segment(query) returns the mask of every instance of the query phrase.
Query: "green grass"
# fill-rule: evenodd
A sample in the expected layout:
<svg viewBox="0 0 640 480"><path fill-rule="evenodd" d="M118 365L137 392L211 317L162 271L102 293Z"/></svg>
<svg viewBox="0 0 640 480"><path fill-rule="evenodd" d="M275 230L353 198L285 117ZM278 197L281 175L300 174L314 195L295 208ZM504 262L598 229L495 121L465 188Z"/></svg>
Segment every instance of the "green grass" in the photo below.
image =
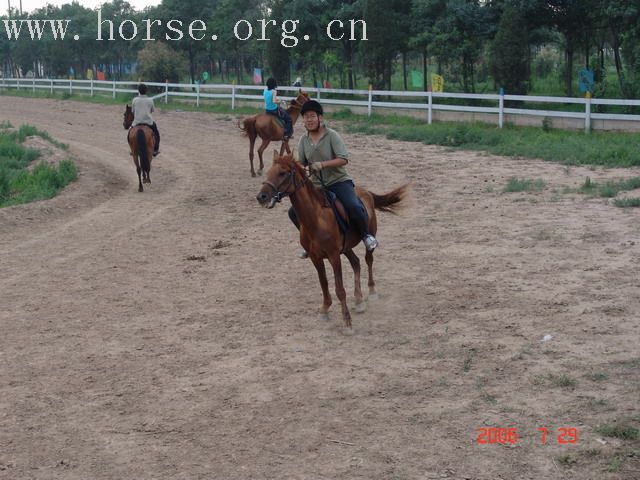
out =
<svg viewBox="0 0 640 480"><path fill-rule="evenodd" d="M16 131L0 130L0 207L13 205L51 198L69 183L77 178L77 169L71 160L62 160L58 166L54 167L43 162L35 166L32 170L28 170L29 164L38 159L40 155L38 151L26 148L21 145L25 138L32 135L38 135L59 146L63 145L50 138L48 134L28 125L23 125Z"/></svg>
<svg viewBox="0 0 640 480"><path fill-rule="evenodd" d="M624 199L615 199L614 201L614 205L621 208L631 208L640 207L640 198L628 198Z"/></svg>
<svg viewBox="0 0 640 480"><path fill-rule="evenodd" d="M503 191L508 193L517 192L538 192L543 190L545 186L545 182L540 179L534 180L523 178L524 179L519 179L515 177L511 177L508 182L504 187Z"/></svg>
<svg viewBox="0 0 640 480"><path fill-rule="evenodd" d="M628 191L640 188L640 177L634 177L613 182L612 181L600 184L596 182L591 181L588 176L585 181L578 191L585 194L596 195L606 198L612 198L622 191Z"/></svg>
<svg viewBox="0 0 640 480"><path fill-rule="evenodd" d="M568 131L553 129L546 131L538 127L519 127L507 124L501 129L493 125L482 123L463 123L441 122L429 124L424 120L404 116L374 114L370 117L353 114L348 108L337 112L328 114L326 119L345 121L348 132L383 135L391 139L410 141L455 148L484 151L498 155L518 157L539 158L568 165L596 165L610 167L627 167L640 165L640 151L637 147L639 135L635 133L621 132L598 132Z"/></svg>
<svg viewBox="0 0 640 480"><path fill-rule="evenodd" d="M558 387L572 389L577 385L577 381L574 379L564 374L559 375L551 374L544 375L538 375L534 377L533 381L534 385L542 386L546 385L554 387Z"/></svg>
<svg viewBox="0 0 640 480"><path fill-rule="evenodd" d="M621 421L620 423L616 422L599 426L594 430L598 433L606 437L617 438L624 440L640 440L640 430L625 421Z"/></svg>

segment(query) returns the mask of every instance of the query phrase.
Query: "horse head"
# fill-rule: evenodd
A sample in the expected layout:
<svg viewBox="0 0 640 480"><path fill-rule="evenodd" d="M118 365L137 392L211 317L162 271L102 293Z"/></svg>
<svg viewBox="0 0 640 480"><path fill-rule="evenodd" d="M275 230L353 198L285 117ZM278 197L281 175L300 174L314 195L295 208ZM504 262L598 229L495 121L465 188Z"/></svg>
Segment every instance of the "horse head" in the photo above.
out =
<svg viewBox="0 0 640 480"><path fill-rule="evenodd" d="M125 130L130 128L132 123L134 119L134 115L131 107L127 103L126 108L124 114L123 126Z"/></svg>
<svg viewBox="0 0 640 480"><path fill-rule="evenodd" d="M294 106L301 108L303 104L307 102L309 99L309 95L307 92L303 92L300 88L299 91L296 97L296 98L291 100L291 105Z"/></svg>
<svg viewBox="0 0 640 480"><path fill-rule="evenodd" d="M281 155L274 149L273 161L272 165L266 174L266 178L257 196L257 200L263 207L272 208L285 197L293 194L304 184L307 177L302 166L296 161L292 153Z"/></svg>

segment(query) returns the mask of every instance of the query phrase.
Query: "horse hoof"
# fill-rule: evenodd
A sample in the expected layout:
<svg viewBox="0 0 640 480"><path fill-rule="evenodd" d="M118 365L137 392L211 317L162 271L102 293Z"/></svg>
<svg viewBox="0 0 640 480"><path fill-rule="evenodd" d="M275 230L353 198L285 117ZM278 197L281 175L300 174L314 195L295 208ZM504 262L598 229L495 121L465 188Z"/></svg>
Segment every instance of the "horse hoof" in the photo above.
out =
<svg viewBox="0 0 640 480"><path fill-rule="evenodd" d="M138 190L138 192L143 192L144 191L142 186L140 186Z"/></svg>
<svg viewBox="0 0 640 480"><path fill-rule="evenodd" d="M345 326L340 329L342 335L347 336L352 336L354 335L354 331L352 327L350 326Z"/></svg>
<svg viewBox="0 0 640 480"><path fill-rule="evenodd" d="M318 320L323 321L328 321L329 319L329 315L326 313L320 313L318 316Z"/></svg>
<svg viewBox="0 0 640 480"><path fill-rule="evenodd" d="M364 313L366 310L367 307L365 302L364 301L360 303L355 305L354 311L357 313Z"/></svg>
<svg viewBox="0 0 640 480"><path fill-rule="evenodd" d="M257 176L255 172L251 172L251 176L254 177L256 177Z"/></svg>
<svg viewBox="0 0 640 480"><path fill-rule="evenodd" d="M370 300L373 300L374 301L379 299L379 297L378 293L371 293L370 295L369 293L368 300L372 301Z"/></svg>

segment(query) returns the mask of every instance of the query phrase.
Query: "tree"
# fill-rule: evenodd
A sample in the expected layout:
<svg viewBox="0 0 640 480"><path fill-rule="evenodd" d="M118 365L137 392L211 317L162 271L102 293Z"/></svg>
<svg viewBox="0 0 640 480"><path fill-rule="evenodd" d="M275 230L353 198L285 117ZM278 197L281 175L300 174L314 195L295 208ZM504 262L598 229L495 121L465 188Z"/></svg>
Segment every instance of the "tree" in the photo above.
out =
<svg viewBox="0 0 640 480"><path fill-rule="evenodd" d="M182 74L187 67L188 62L182 55L160 42L150 42L138 53L138 72L142 80L149 82L163 82L167 80L170 82L178 82Z"/></svg>
<svg viewBox="0 0 640 480"><path fill-rule="evenodd" d="M492 74L497 87L503 87L507 93L520 95L528 93L529 87L529 43L526 19L522 13L511 5L505 9L499 22L498 29L490 50L490 62Z"/></svg>

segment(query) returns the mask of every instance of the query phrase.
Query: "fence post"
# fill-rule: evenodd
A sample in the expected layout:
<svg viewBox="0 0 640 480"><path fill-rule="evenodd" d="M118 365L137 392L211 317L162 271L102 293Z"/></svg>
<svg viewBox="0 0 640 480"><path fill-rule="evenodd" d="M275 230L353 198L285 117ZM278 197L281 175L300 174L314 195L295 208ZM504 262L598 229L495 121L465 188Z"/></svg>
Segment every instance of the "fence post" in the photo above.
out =
<svg viewBox="0 0 640 480"><path fill-rule="evenodd" d="M370 117L372 113L372 84L369 84L368 103L368 116Z"/></svg>
<svg viewBox="0 0 640 480"><path fill-rule="evenodd" d="M585 133L589 133L591 129L591 92L587 91L585 95Z"/></svg>
<svg viewBox="0 0 640 480"><path fill-rule="evenodd" d="M501 86L499 93L500 97L499 98L499 128L503 129L504 109L504 90Z"/></svg>
<svg viewBox="0 0 640 480"><path fill-rule="evenodd" d="M168 104L169 90L169 83L167 78L165 81L165 105Z"/></svg>
<svg viewBox="0 0 640 480"><path fill-rule="evenodd" d="M91 78L90 89L90 94L92 98L94 95L94 82L93 78Z"/></svg>
<svg viewBox="0 0 640 480"><path fill-rule="evenodd" d="M236 83L234 79L232 82L231 105L232 110L236 109L235 108L235 103L236 87Z"/></svg>
<svg viewBox="0 0 640 480"><path fill-rule="evenodd" d="M35 75L32 79L32 93L35 94Z"/></svg>
<svg viewBox="0 0 640 480"><path fill-rule="evenodd" d="M20 78L16 78L16 81L17 91L21 90L20 89Z"/></svg>
<svg viewBox="0 0 640 480"><path fill-rule="evenodd" d="M432 89L430 85L428 88L428 124L430 125L432 124L433 114L433 102Z"/></svg>
<svg viewBox="0 0 640 480"><path fill-rule="evenodd" d="M200 101L200 84L198 80L197 87L197 95L196 106L199 107Z"/></svg>
<svg viewBox="0 0 640 480"><path fill-rule="evenodd" d="M71 96L73 93L73 89L72 80L70 77L69 82L69 92Z"/></svg>
<svg viewBox="0 0 640 480"><path fill-rule="evenodd" d="M114 78L112 86L112 98L115 99L116 97L116 82Z"/></svg>
<svg viewBox="0 0 640 480"><path fill-rule="evenodd" d="M54 89L54 82L52 78L50 78L50 93L53 97Z"/></svg>
<svg viewBox="0 0 640 480"><path fill-rule="evenodd" d="M315 93L317 93L317 97L316 97L319 102L321 99L321 94L320 87L316 87L317 92Z"/></svg>

